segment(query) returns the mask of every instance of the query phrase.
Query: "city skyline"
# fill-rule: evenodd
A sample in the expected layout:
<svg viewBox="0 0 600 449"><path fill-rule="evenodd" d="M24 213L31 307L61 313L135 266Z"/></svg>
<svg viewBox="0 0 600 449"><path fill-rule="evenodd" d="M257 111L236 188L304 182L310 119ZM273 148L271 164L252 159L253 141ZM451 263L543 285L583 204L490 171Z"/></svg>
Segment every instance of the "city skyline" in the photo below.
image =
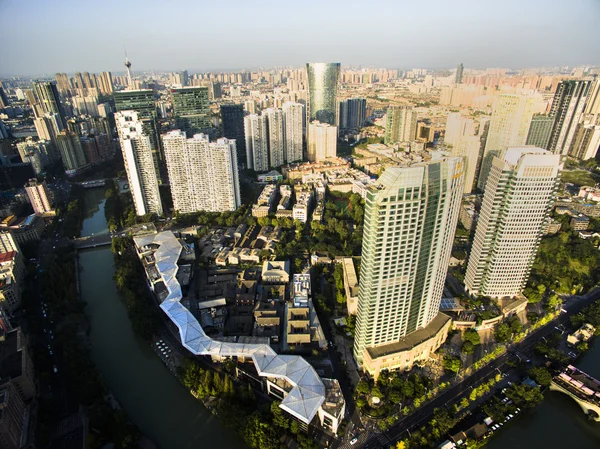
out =
<svg viewBox="0 0 600 449"><path fill-rule="evenodd" d="M467 0L447 4L435 0L427 7L438 12L433 17L419 14L420 5L385 3L376 9L352 2L321 4L312 1L304 8L294 10L294 21L284 20L285 12L266 3L258 5L236 2L227 14L228 34L218 41L210 40L219 30L221 20L205 20L202 27L197 27L199 17L218 19L222 13L218 5L181 3L172 12L185 11L172 26L165 18L164 4L157 2L131 2L125 5L112 2L101 5L72 2L50 3L35 1L24 4L9 0L0 3L0 13L8 19L27 14L28 34L19 33L19 20L7 20L5 32L20 37L6 47L0 57L1 75L35 75L80 71L99 72L104 70L123 71L124 51L129 53L133 72L153 70L229 70L237 68L300 66L306 61L339 61L344 66L357 65L399 68L455 68L461 61L465 68L506 67L510 68L572 66L598 63L594 45L600 37L600 33L594 23L600 13L600 4L591 0L578 0L565 10L558 1L548 2L541 9L538 2L509 2L494 10ZM248 18L258 12L269 26L269 35L281 35L281 39L264 39L264 33L257 32ZM65 45L75 37L81 38L96 33L103 39L87 39L85 51L75 51L75 46ZM394 26L398 14L412 18L408 27ZM372 39L362 39L363 33L354 32L362 26L365 33L371 26L377 30ZM354 26L349 25L358 8L362 22ZM59 19L71 26L49 29ZM162 32L153 34L149 24L160 27ZM323 44L343 41L342 47ZM568 33L576 28L579 33Z"/></svg>

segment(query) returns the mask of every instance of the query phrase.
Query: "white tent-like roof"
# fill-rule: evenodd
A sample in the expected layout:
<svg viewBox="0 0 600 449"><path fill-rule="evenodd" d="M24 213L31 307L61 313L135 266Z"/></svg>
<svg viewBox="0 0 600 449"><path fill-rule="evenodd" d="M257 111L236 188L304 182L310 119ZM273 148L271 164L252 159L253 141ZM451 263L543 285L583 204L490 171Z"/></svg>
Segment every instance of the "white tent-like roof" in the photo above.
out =
<svg viewBox="0 0 600 449"><path fill-rule="evenodd" d="M160 245L154 254L157 269L168 291L168 295L160 305L162 309L178 328L183 346L195 355L205 355L251 357L259 376L284 379L293 387L280 404L281 408L307 424L311 422L325 399L325 386L313 367L302 356L278 355L269 345L223 342L217 341L206 335L197 319L180 303L182 296L181 288L176 278L178 267L177 263L182 249L181 244L171 231L165 231L152 236L134 237L137 247L153 244Z"/></svg>

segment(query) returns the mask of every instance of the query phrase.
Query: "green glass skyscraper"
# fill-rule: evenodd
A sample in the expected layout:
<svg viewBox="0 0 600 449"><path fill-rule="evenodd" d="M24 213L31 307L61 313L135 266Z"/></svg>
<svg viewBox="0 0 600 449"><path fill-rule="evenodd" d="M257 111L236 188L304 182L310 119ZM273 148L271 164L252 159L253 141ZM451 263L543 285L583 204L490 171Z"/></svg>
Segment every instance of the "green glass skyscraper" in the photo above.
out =
<svg viewBox="0 0 600 449"><path fill-rule="evenodd" d="M186 132L188 138L194 137L193 135L206 132L211 127L210 118L210 104L208 96L208 87L188 87L184 88L172 89L173 109L177 128Z"/></svg>
<svg viewBox="0 0 600 449"><path fill-rule="evenodd" d="M337 98L340 73L341 67L340 63L307 63L308 88L309 92L307 108L307 124L315 120L323 123L327 123L334 126L338 126L338 120L339 106Z"/></svg>

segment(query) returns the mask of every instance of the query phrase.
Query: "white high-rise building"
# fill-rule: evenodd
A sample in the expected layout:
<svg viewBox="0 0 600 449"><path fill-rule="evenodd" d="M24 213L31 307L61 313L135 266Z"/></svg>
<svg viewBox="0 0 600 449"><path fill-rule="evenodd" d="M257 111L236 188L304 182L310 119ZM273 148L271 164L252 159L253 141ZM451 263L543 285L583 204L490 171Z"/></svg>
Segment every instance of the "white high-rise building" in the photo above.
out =
<svg viewBox="0 0 600 449"><path fill-rule="evenodd" d="M527 282L541 239L544 225L548 219L558 182L559 171L561 167L560 156L545 150L533 147L509 148L503 155L494 157L490 170L465 278L466 289L472 294L496 297L512 297L522 292Z"/></svg>
<svg viewBox="0 0 600 449"><path fill-rule="evenodd" d="M329 158L337 157L337 127L324 123L313 121L308 126L308 160L312 162L319 162Z"/></svg>
<svg viewBox="0 0 600 449"><path fill-rule="evenodd" d="M446 338L452 320L439 312L463 190L464 166L461 158L453 157L405 168L391 167L367 190L356 330L353 355L362 368L376 378L381 369L409 369L415 361L426 359Z"/></svg>
<svg viewBox="0 0 600 449"><path fill-rule="evenodd" d="M35 179L30 179L25 186L25 189L31 204L36 215L44 215L53 211L50 193L47 186L46 181L39 182Z"/></svg>
<svg viewBox="0 0 600 449"><path fill-rule="evenodd" d="M269 161L271 167L279 167L285 163L285 140L284 117L281 109L268 108L262 113L267 116L269 148Z"/></svg>
<svg viewBox="0 0 600 449"><path fill-rule="evenodd" d="M539 112L543 112L544 104L541 95L537 93L519 94L510 94L506 93L498 96L493 111L482 160L478 183L478 188L483 191L493 158L509 147L525 146L533 114Z"/></svg>
<svg viewBox="0 0 600 449"><path fill-rule="evenodd" d="M286 153L285 160L287 163L299 161L303 160L303 133L304 107L301 103L285 102L282 107L284 116L285 128Z"/></svg>
<svg viewBox="0 0 600 449"><path fill-rule="evenodd" d="M258 172L263 171L267 171L269 167L268 140L266 117L255 114L250 114L244 118L244 125L246 145L247 163L247 167Z"/></svg>
<svg viewBox="0 0 600 449"><path fill-rule="evenodd" d="M411 106L393 106L387 109L386 118L385 143L389 145L400 142L405 142L413 140L416 138L417 123L417 113Z"/></svg>
<svg viewBox="0 0 600 449"><path fill-rule="evenodd" d="M136 111L126 110L115 113L115 120L118 133L126 171L136 213L139 216L151 213L162 215L163 210L159 191L159 187L150 138L143 130L143 124Z"/></svg>
<svg viewBox="0 0 600 449"><path fill-rule="evenodd" d="M162 136L164 150L173 201L174 210L183 214L201 211L222 212L235 210L241 205L235 140L223 138L219 139L215 142L209 142L208 135L198 134L187 140L185 131L176 130Z"/></svg>

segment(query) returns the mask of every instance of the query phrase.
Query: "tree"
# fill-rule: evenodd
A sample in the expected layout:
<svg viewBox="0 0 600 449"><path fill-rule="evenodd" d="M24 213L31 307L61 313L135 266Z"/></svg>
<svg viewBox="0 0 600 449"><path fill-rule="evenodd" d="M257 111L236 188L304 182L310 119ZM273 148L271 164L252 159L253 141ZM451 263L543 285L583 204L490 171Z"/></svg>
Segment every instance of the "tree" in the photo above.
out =
<svg viewBox="0 0 600 449"><path fill-rule="evenodd" d="M540 385L543 386L549 386L552 380L552 377L549 371L544 367L534 367L529 370L528 375Z"/></svg>
<svg viewBox="0 0 600 449"><path fill-rule="evenodd" d="M521 322L519 318L515 315L509 320L509 322L510 328L513 335L518 334L523 331L522 330L523 327Z"/></svg>
<svg viewBox="0 0 600 449"><path fill-rule="evenodd" d="M397 404L401 403L402 401L402 396L401 392L395 389L391 389L388 394L388 398L392 403Z"/></svg>
<svg viewBox="0 0 600 449"><path fill-rule="evenodd" d="M473 329L469 329L464 332L463 337L463 341L468 342L466 341L471 342L473 346L479 345L480 343L480 336L478 332Z"/></svg>
<svg viewBox="0 0 600 449"><path fill-rule="evenodd" d="M509 341L510 338L512 334L510 327L506 323L503 323L499 324L495 332L494 333L494 337L497 342L501 343Z"/></svg>
<svg viewBox="0 0 600 449"><path fill-rule="evenodd" d="M243 436L245 441L251 448L262 449L276 449L279 445L277 435L274 427L270 423L264 422L258 412L254 412L248 419L243 430Z"/></svg>
<svg viewBox="0 0 600 449"><path fill-rule="evenodd" d="M554 294L550 295L546 302L545 307L545 309L549 311L553 311L557 309L558 307L562 305L562 300L557 294Z"/></svg>
<svg viewBox="0 0 600 449"><path fill-rule="evenodd" d="M363 394L369 394L371 389L368 382L364 379L359 381L356 387L356 391Z"/></svg>
<svg viewBox="0 0 600 449"><path fill-rule="evenodd" d="M460 370L461 366L461 362L459 358L450 356L445 356L444 359L443 363L444 369L448 372L456 374Z"/></svg>
<svg viewBox="0 0 600 449"><path fill-rule="evenodd" d="M512 384L506 392L506 396L512 400L517 407L528 408L534 408L543 400L543 396L538 387L533 387L523 384Z"/></svg>
<svg viewBox="0 0 600 449"><path fill-rule="evenodd" d="M465 354L470 354L474 352L474 346L472 342L470 341L465 341L462 346L461 349L461 351Z"/></svg>

